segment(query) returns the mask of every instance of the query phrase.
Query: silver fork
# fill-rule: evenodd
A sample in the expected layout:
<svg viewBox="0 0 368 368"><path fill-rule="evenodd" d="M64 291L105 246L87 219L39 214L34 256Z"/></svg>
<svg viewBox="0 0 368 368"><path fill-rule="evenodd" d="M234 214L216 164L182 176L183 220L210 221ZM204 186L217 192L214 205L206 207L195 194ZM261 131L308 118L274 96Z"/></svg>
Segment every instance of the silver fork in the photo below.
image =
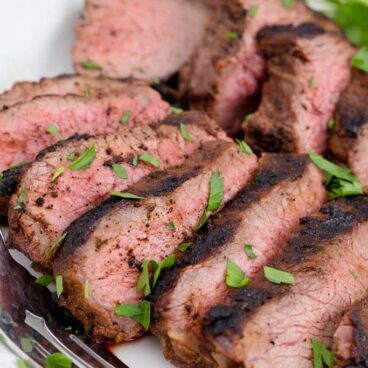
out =
<svg viewBox="0 0 368 368"><path fill-rule="evenodd" d="M65 323L71 323L75 328L76 323L70 316L65 315L65 311L58 306L49 290L34 283L34 278L20 265L12 258L6 246L5 238L0 228L0 340L17 358L25 361L30 368L43 368L46 356L59 351L70 358L74 366L80 368L128 368L102 345L93 344L86 334L75 332L67 332Z"/></svg>

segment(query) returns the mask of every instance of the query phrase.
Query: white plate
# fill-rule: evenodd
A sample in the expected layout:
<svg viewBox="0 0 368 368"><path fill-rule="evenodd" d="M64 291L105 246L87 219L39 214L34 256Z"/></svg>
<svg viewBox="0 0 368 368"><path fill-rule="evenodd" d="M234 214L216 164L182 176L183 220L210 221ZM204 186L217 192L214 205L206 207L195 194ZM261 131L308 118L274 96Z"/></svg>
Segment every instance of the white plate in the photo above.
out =
<svg viewBox="0 0 368 368"><path fill-rule="evenodd" d="M84 0L0 0L0 93L11 87L14 82L24 80L37 80L43 77L51 77L60 74L73 72L70 54L70 49L73 42L73 25L78 18ZM173 366L164 360L161 348L157 340L153 337L149 337L137 342L119 345L113 351L121 360L131 368L168 368ZM3 357L1 357L1 367L5 367Z"/></svg>

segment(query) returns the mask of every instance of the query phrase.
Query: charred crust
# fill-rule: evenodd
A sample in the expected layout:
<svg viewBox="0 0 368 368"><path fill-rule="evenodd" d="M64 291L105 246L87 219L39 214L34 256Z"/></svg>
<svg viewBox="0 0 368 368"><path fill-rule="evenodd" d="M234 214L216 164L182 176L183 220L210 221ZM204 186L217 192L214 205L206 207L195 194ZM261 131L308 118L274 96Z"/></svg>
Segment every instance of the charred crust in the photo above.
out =
<svg viewBox="0 0 368 368"><path fill-rule="evenodd" d="M8 197L15 192L16 189L23 173L30 165L28 164L23 164L20 166L8 169L2 172L3 177L1 181L0 182L0 197Z"/></svg>
<svg viewBox="0 0 368 368"><path fill-rule="evenodd" d="M354 327L354 340L358 358L360 362L368 362L368 299L354 306L351 312L350 318L352 323Z"/></svg>

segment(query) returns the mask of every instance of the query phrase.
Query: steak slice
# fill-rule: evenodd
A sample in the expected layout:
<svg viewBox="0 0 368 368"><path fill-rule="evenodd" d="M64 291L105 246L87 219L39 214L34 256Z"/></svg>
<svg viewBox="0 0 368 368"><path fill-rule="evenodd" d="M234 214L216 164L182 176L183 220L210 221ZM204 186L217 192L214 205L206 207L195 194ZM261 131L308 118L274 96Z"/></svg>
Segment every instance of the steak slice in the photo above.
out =
<svg viewBox="0 0 368 368"><path fill-rule="evenodd" d="M339 326L334 335L333 345L333 349L338 361L342 365L346 363L368 365L368 299L355 304L343 317ZM356 278L359 279L359 274Z"/></svg>
<svg viewBox="0 0 368 368"><path fill-rule="evenodd" d="M114 78L133 77L148 80L152 80L156 78L166 79L178 71L191 55L194 49L201 39L206 25L211 13L208 7L198 0L87 0L81 19L76 27L76 41L72 52L75 68L78 73L92 75L103 75ZM92 61L101 67L91 70L82 66L85 61Z"/></svg>
<svg viewBox="0 0 368 368"><path fill-rule="evenodd" d="M180 89L185 99L187 99L193 108L206 109L228 132L234 132L239 129L244 116L254 109L254 99L265 76L265 61L256 41L257 34L263 27L278 24L291 24L296 25L306 22L314 22L320 24L329 29L335 29L332 23L318 16L305 6L303 1L298 0L290 7L283 6L282 1L256 0L232 0L228 1L219 1L219 5L207 28L204 38L189 61L180 72Z"/></svg>
<svg viewBox="0 0 368 368"><path fill-rule="evenodd" d="M130 113L129 126L146 125L155 123L165 118L169 112L169 105L160 98L159 94L143 82L131 82L123 93L97 98L87 98L73 95L61 96L44 96L35 98L31 101L18 104L5 111L0 112L0 171L20 162L33 160L39 151L55 142L58 138L47 132L47 128L52 124L57 126L61 135L67 137L76 134L91 134L96 135L114 133L121 130L127 130L126 126L120 123L121 115Z"/></svg>
<svg viewBox="0 0 368 368"><path fill-rule="evenodd" d="M269 78L264 85L262 102L258 110L250 120L243 123L245 133L253 146L261 150L273 152L292 152L305 153L312 149L320 153L324 151L325 147L328 121L332 117L335 106L341 93L349 82L351 73L350 60L354 50L338 31L327 31L319 25L314 23L304 23L298 26L280 25L263 28L258 34L259 46L267 59Z"/></svg>
<svg viewBox="0 0 368 368"><path fill-rule="evenodd" d="M83 96L87 94L92 97L96 97L107 94L113 94L127 92L130 87L130 85L125 82L106 78L91 78L86 76L68 75L63 75L53 78L44 78L37 82L16 82L11 89L0 95L0 111L21 102L30 101L35 97L43 95L57 95L64 96L68 94L73 94Z"/></svg>
<svg viewBox="0 0 368 368"><path fill-rule="evenodd" d="M366 239L368 235L368 197L354 197L331 202L323 207L321 211L312 217L301 219L300 224L282 252L271 261L270 266L283 271L292 273L296 281L294 285L272 284L260 276L250 285L234 293L228 306L217 306L205 316L203 332L217 354L221 354L244 367L289 367L308 368L312 367L312 358L311 339L315 338L322 341L328 347L332 345L332 337L340 321L342 313L365 296L368 285L368 256ZM362 276L361 280L356 280L354 276L357 271Z"/></svg>
<svg viewBox="0 0 368 368"><path fill-rule="evenodd" d="M111 191L123 191L146 175L158 168L142 161L134 167L131 159L144 153L149 153L160 160L160 168L163 169L180 164L205 142L219 139L226 140L225 134L219 129L217 124L202 113L191 112L169 117L155 130L149 127L138 127L118 134L96 137L76 136L58 143L42 152L23 174L16 193L12 197L9 210L10 236L12 246L22 251L31 259L46 268L50 268L52 257L49 250L73 221L109 197ZM78 156L94 144L97 154L90 169L80 171L66 170L56 181L52 181L55 170L60 167L67 168L70 163L67 156L72 153ZM120 164L126 171L128 179L120 179L113 170L112 164ZM191 142L184 139L180 132L179 127L184 121L187 125L187 129L192 138ZM21 191L26 191L24 202L25 211L15 210Z"/></svg>
<svg viewBox="0 0 368 368"><path fill-rule="evenodd" d="M366 192L368 191L368 163L367 159L368 141L368 74L362 72L354 69L351 83L341 96L336 109L335 118L335 124L331 135L330 146L331 151L341 160L347 163L359 180L363 185Z"/></svg>
<svg viewBox="0 0 368 368"><path fill-rule="evenodd" d="M217 215L213 218L205 232L196 238L192 247L176 265L174 269L168 270L160 280L153 295L154 323L151 329L160 338L165 350L166 357L180 367L211 366L212 359L201 350L201 319L210 308L225 301L229 290L225 283L226 263L229 258L235 261L237 265L246 271L248 277L253 277L283 244L293 225L298 223L299 218L320 208L325 198L325 191L323 187L321 172L303 155L274 155L266 154L261 158L257 174L250 185L246 187ZM257 259L249 259L244 252L244 244L252 244Z"/></svg>
<svg viewBox="0 0 368 368"><path fill-rule="evenodd" d="M210 177L218 170L224 179L223 204L232 199L237 193L251 178L256 168L256 156L243 154L236 145L228 142L215 141L206 143L182 165L168 170L152 173L132 187L128 188L129 192L146 197L146 201L117 200L113 198L85 215L69 227L67 239L54 262L54 274L63 276L65 290L61 302L65 306L77 317L97 341L108 340L116 342L135 339L143 333L141 325L126 317L116 317L113 309L121 303L133 303L139 301L143 295L135 291L141 265L144 261L152 259L159 262L174 252L179 244L193 233L193 229L199 222L208 202ZM89 300L84 297L84 284L88 279L91 292ZM175 230L167 229L170 223L175 223Z"/></svg>

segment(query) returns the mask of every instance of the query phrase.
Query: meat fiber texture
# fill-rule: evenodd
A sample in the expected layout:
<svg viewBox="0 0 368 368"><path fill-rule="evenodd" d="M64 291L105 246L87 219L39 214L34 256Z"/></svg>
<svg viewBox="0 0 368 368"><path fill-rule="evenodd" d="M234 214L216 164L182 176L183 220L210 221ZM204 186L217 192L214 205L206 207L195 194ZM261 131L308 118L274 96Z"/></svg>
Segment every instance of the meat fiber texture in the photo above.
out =
<svg viewBox="0 0 368 368"><path fill-rule="evenodd" d="M120 121L124 114L129 114L128 127L143 126L157 123L168 115L170 111L169 105L161 99L160 95L143 82L128 82L125 89L116 94L96 98L85 96L68 95L64 96L45 96L37 97L30 101L18 104L0 113L0 172L20 162L32 161L41 150L54 143L62 137L69 137L74 134L90 134L94 135L107 134L123 131L129 128ZM56 137L48 132L48 127L55 124L60 134Z"/></svg>
<svg viewBox="0 0 368 368"><path fill-rule="evenodd" d="M328 31L317 23L304 23L296 27L290 25L265 27L258 34L259 47L266 57L269 77L263 88L261 105L256 113L244 122L243 126L247 137L252 145L261 150L276 152L290 152L305 153L311 150L321 153L325 151L328 126L328 122L332 117L337 102L341 93L349 83L351 75L350 60L355 50L337 30Z"/></svg>
<svg viewBox="0 0 368 368"><path fill-rule="evenodd" d="M272 257L275 253L279 252L292 229L298 222L301 217L319 209L326 197L322 182L322 176L318 169L304 155L266 155L261 158L256 176L210 223L206 231L195 239L193 245L172 270L167 270L159 282L153 296L154 322L152 330L160 339L164 347L166 357L180 367L207 366L213 364L211 356L201 348L204 339L201 333L201 321L206 312L212 307L225 302L230 289L225 284L227 259L231 259L246 273L247 277L253 278ZM252 244L253 251L256 255L255 259L248 258L244 250L244 244Z"/></svg>
<svg viewBox="0 0 368 368"><path fill-rule="evenodd" d="M76 26L76 42L73 48L73 59L75 67L78 73L92 75L103 75L114 78L134 77L151 81L158 78L166 79L178 71L191 55L194 49L201 39L211 12L201 1L191 0L87 0L81 19ZM82 66L85 61L92 61L100 67L90 70Z"/></svg>
<svg viewBox="0 0 368 368"><path fill-rule="evenodd" d="M205 143L201 149L182 165L168 170L153 173L128 189L128 191L147 198L139 202L126 200L111 200L85 215L68 229L68 235L54 262L54 275L63 275L64 291L61 301L82 323L85 328L99 341L108 340L117 342L135 339L143 333L142 326L130 318L116 316L113 309L121 303L136 303L144 296L135 289L140 273L140 265L146 260L152 259L160 263L166 257L172 254L185 238L192 234L208 204L210 178L217 170L224 179L223 205L232 199L237 193L251 178L257 164L256 156L244 154L236 144L218 141ZM89 282L91 293L89 300L84 297L84 285L87 279ZM175 230L167 228L170 223L175 223Z"/></svg>
<svg viewBox="0 0 368 368"><path fill-rule="evenodd" d="M266 75L266 66L264 57L258 46L256 39L258 33L263 27L282 24L297 25L306 22L315 22L323 25L329 29L336 29L332 23L314 13L300 0L295 1L291 7L285 7L281 1L258 0L230 1L219 1L216 12L207 28L205 36L190 60L181 71L180 86L181 92L193 107L207 110L228 132L233 133L239 129L245 115L255 108L254 97L259 91L262 82Z"/></svg>
<svg viewBox="0 0 368 368"><path fill-rule="evenodd" d="M109 197L111 191L123 191L146 175L159 168L139 160L136 167L132 160L134 156L138 157L147 152L160 161L160 170L180 164L205 142L217 140L228 140L216 123L208 118L204 113L191 112L167 118L157 129L137 127L117 134L94 137L76 136L58 143L42 152L38 157L24 172L18 185L18 189L11 199L9 212L10 240L11 246L20 250L32 260L45 268L50 268L50 263L53 257L52 247L62 235L66 228L76 219ZM90 167L80 171L68 169L70 162L67 157L72 153L76 158L92 146L96 147L96 157ZM120 165L126 172L127 178L119 178L113 168L114 163ZM180 124L185 124L193 141L185 140L180 131ZM15 209L21 192L25 192L23 210ZM60 166L66 170L55 180L51 180L55 172Z"/></svg>
<svg viewBox="0 0 368 368"><path fill-rule="evenodd" d="M330 148L336 157L349 165L349 166L362 184L366 193L368 193L368 121L368 74L354 69L352 81L342 95L338 103L335 114L335 122L330 141Z"/></svg>
<svg viewBox="0 0 368 368"><path fill-rule="evenodd" d="M333 336L340 322L342 314L366 296L368 284L368 256L366 240L368 235L368 198L363 196L337 200L325 205L319 213L302 219L294 234L290 237L284 250L267 265L292 274L296 282L292 285L272 283L267 281L262 274L248 286L235 291L228 305L215 307L206 316L203 330L218 357L222 356L229 367L231 361L245 367L288 367L313 368L312 339L319 339L328 348L332 348ZM360 281L355 278L356 272L361 275Z"/></svg>

